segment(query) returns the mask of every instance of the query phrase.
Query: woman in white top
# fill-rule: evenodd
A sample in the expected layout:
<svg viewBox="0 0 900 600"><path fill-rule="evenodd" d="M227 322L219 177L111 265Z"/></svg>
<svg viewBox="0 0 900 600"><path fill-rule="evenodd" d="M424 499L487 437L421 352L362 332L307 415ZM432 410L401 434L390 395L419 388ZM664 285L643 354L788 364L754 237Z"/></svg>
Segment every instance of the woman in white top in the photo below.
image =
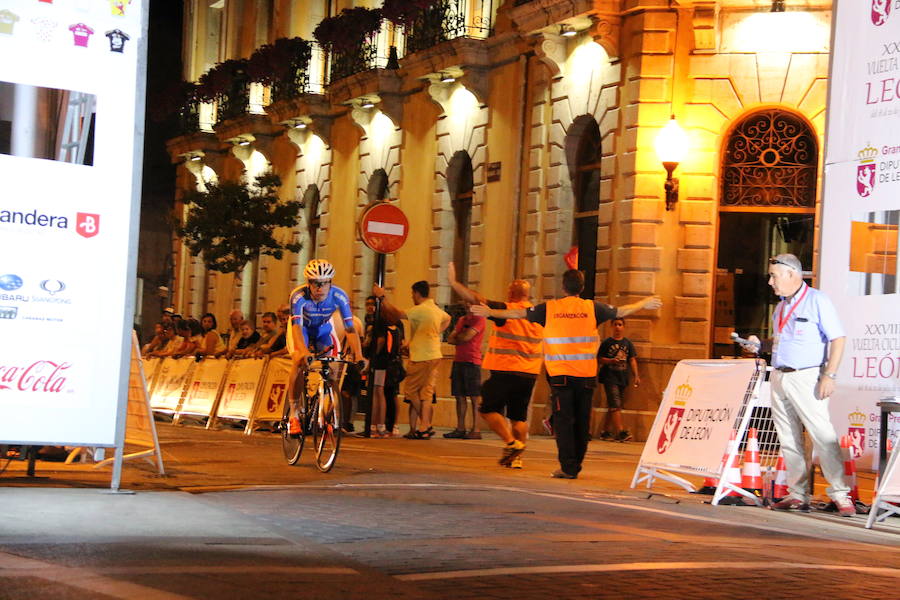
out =
<svg viewBox="0 0 900 600"><path fill-rule="evenodd" d="M203 332L203 341L198 349L197 354L200 355L218 357L225 353L226 347L217 330L217 321L215 316L211 313L206 313L201 320L201 325Z"/></svg>

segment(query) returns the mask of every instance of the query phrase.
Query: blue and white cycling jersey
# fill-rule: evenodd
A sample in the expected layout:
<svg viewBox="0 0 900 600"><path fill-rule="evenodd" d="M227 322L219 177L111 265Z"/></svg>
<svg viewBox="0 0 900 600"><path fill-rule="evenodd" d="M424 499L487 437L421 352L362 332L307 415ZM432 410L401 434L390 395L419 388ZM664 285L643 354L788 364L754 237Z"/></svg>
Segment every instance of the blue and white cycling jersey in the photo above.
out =
<svg viewBox="0 0 900 600"><path fill-rule="evenodd" d="M290 297L291 313L291 325L300 325L305 344L318 352L329 346L334 346L336 342L332 335L333 328L330 318L338 310L347 329L353 329L353 318L349 299L345 292L339 287L332 285L326 297L320 302L314 302L308 284L295 288Z"/></svg>

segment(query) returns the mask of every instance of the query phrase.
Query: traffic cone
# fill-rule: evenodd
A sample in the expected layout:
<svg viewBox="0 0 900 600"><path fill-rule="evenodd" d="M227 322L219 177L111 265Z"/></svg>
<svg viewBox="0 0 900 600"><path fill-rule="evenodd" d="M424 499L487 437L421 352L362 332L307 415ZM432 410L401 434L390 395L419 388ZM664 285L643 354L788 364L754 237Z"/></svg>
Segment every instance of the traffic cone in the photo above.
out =
<svg viewBox="0 0 900 600"><path fill-rule="evenodd" d="M719 479L716 477L705 477L703 481L703 486L699 489L691 493L709 495L714 495L719 483ZM733 428L730 435L729 443L720 463L719 471L723 472L726 463L736 438L736 433Z"/></svg>
<svg viewBox="0 0 900 600"><path fill-rule="evenodd" d="M737 444L736 433L733 429L732 431L727 453L723 460L727 461L727 457L733 453L733 459L730 465L725 469L723 474L725 482L731 484L735 487L742 487L741 462ZM738 492L731 488L719 502L720 505L741 505L743 496Z"/></svg>
<svg viewBox="0 0 900 600"><path fill-rule="evenodd" d="M772 495L772 499L776 502L781 500L789 495L785 460L781 451L779 453L776 465L776 473Z"/></svg>
<svg viewBox="0 0 900 600"><path fill-rule="evenodd" d="M849 437L845 435L840 438L840 446L844 455L844 473L847 485L850 487L849 495L854 504L859 500L859 494L854 456L854 448Z"/></svg>
<svg viewBox="0 0 900 600"><path fill-rule="evenodd" d="M759 448L756 428L749 428L747 444L746 444L743 468L741 475L741 487L758 497L761 497L763 484L762 479L761 468L759 460Z"/></svg>

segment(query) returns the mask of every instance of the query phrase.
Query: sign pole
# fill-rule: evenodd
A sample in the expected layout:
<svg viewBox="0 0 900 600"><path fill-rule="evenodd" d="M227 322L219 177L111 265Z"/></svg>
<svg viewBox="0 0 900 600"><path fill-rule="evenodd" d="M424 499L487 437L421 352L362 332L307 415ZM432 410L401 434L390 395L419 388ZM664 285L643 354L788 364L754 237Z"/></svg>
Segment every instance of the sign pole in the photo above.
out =
<svg viewBox="0 0 900 600"><path fill-rule="evenodd" d="M384 284L386 265L386 254L398 251L406 241L409 230L409 222L402 210L392 203L385 201L372 204L363 211L358 225L360 238L366 246L376 253L375 283L381 288ZM366 412L365 429L362 435L366 437L370 436L371 419L374 397L374 377L370 376L366 386L368 405ZM381 319L381 299L376 299L375 324L379 323Z"/></svg>
<svg viewBox="0 0 900 600"><path fill-rule="evenodd" d="M374 392L374 378L371 374L373 369L369 368L370 374L367 379L366 392L366 396L367 400L366 405L363 435L369 438L373 406ZM386 262L386 255L380 252L376 252L376 259L375 282L379 287L383 287L385 274ZM381 299L376 297L376 305L374 319L376 326L381 318Z"/></svg>

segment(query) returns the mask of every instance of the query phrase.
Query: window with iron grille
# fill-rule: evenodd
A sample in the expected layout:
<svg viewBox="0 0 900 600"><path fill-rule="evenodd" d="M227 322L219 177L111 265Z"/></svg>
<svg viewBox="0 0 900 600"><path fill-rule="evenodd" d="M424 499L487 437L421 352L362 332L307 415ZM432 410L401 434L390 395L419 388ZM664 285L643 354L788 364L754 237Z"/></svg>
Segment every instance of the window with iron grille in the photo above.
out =
<svg viewBox="0 0 900 600"><path fill-rule="evenodd" d="M723 156L723 187L720 203L722 207L778 207L811 208L815 207L818 152L818 144L814 133L801 117L781 110L770 109L751 114L738 122L730 134Z"/></svg>

